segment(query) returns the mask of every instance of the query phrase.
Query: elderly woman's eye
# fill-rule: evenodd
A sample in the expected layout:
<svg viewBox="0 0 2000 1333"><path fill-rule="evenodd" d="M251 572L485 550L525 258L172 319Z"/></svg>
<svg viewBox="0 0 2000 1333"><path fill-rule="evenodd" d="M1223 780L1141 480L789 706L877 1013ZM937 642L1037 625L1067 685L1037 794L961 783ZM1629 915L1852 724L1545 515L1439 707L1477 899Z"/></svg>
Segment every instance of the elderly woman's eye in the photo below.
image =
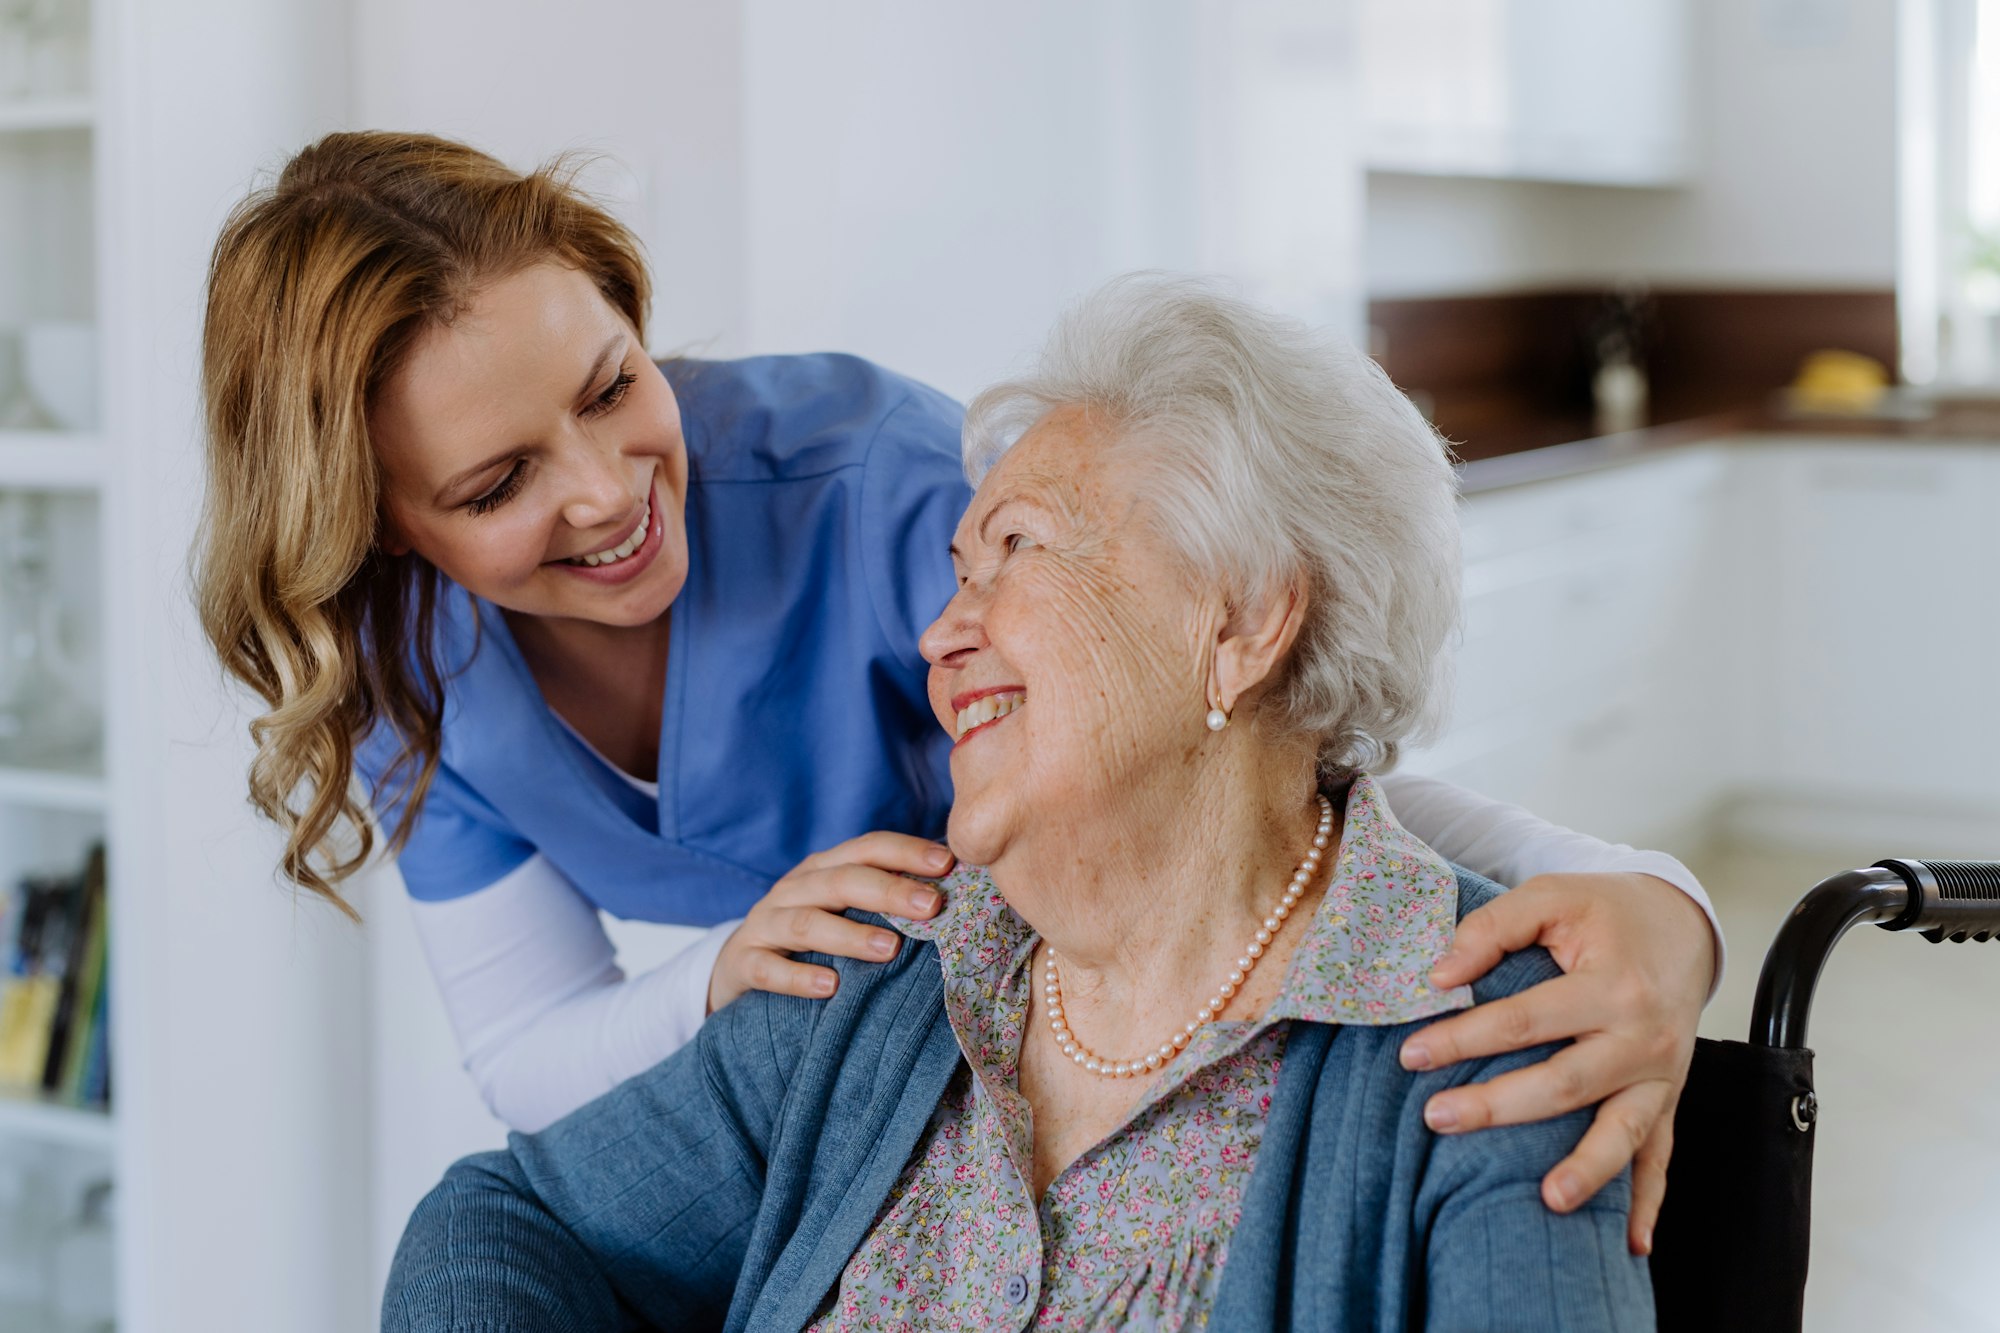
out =
<svg viewBox="0 0 2000 1333"><path fill-rule="evenodd" d="M1007 535L1003 540L1004 550L1010 555L1024 549L1034 549L1037 544L1033 539L1024 534L1016 532Z"/></svg>

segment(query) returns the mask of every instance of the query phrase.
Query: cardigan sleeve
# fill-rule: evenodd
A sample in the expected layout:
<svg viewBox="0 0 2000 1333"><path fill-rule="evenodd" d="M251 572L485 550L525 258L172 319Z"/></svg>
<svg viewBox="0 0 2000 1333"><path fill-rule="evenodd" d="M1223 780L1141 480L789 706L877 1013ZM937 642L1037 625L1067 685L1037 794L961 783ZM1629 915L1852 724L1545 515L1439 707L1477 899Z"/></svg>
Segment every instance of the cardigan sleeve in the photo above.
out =
<svg viewBox="0 0 2000 1333"><path fill-rule="evenodd" d="M1623 1177L1570 1215L1553 1213L1540 1199L1538 1175L1560 1157L1537 1151L1526 1164L1517 1154L1524 1144L1496 1144L1491 1137L1502 1131L1490 1130L1462 1137L1489 1169L1472 1171L1439 1212L1426 1252L1426 1328L1441 1333L1465 1330L1518 1331L1522 1333L1615 1333L1619 1330L1653 1330L1655 1319L1646 1262L1628 1252L1629 1181Z"/></svg>
<svg viewBox="0 0 2000 1333"><path fill-rule="evenodd" d="M1417 1207L1424 1219L1425 1328L1437 1333L1482 1330L1528 1333L1608 1333L1655 1328L1648 1262L1630 1254L1626 1240L1631 1198L1629 1168L1576 1211L1557 1215L1542 1202L1539 1182L1578 1143L1590 1126L1596 1108L1589 1106L1549 1120L1434 1137ZM1546 1044L1420 1076L1413 1091L1412 1109L1443 1086L1488 1080L1548 1059L1560 1046ZM1533 949L1509 956L1474 989L1481 1002L1519 990L1558 971L1544 951Z"/></svg>
<svg viewBox="0 0 2000 1333"><path fill-rule="evenodd" d="M384 1333L563 1333L651 1326L694 1329L722 1326L764 1191L767 1152L788 1085L820 1010L808 1001L753 995L716 1013L690 1046L535 1135L511 1135L508 1148L463 1159L416 1208L398 1248L384 1295Z"/></svg>

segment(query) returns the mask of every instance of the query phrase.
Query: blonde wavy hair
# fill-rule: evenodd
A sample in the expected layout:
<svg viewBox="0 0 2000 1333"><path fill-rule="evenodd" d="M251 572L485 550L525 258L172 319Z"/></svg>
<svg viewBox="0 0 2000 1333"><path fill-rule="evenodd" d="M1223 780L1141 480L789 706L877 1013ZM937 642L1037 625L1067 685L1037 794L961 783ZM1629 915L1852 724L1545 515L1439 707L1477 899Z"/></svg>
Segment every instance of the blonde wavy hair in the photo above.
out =
<svg viewBox="0 0 2000 1333"><path fill-rule="evenodd" d="M244 199L225 223L211 259L202 349L207 445L207 498L196 566L200 620L224 667L269 706L249 727L257 750L249 772L249 802L284 831L283 874L358 919L337 888L369 859L377 841L368 797L354 780L356 745L380 726L391 730L401 749L376 786L375 807L401 810L387 845L392 853L404 845L438 765L445 673L431 639L442 580L425 560L382 550L382 479L368 429L370 403L424 330L451 321L483 284L550 260L588 274L608 302L644 333L651 289L640 248L632 234L575 187L576 162L564 159L524 174L469 146L429 135L371 132L330 134L292 157L273 184Z"/></svg>

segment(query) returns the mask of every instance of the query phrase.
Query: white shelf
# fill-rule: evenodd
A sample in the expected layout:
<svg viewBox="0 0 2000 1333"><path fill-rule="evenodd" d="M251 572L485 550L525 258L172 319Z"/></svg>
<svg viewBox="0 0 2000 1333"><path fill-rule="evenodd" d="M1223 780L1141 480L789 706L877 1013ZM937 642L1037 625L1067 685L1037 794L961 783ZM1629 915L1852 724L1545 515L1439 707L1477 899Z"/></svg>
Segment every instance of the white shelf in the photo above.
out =
<svg viewBox="0 0 2000 1333"><path fill-rule="evenodd" d="M102 813L107 809L109 797L108 784L101 776L78 773L0 767L0 803L20 805L43 809Z"/></svg>
<svg viewBox="0 0 2000 1333"><path fill-rule="evenodd" d="M87 433L43 432L0 432L0 488L24 488L58 490L97 490L106 474L107 450L100 437Z"/></svg>
<svg viewBox="0 0 2000 1333"><path fill-rule="evenodd" d="M22 1091L0 1090L0 1137L29 1139L57 1146L111 1153L115 1145L115 1122L110 1112L83 1108L43 1099Z"/></svg>
<svg viewBox="0 0 2000 1333"><path fill-rule="evenodd" d="M21 101L0 101L0 132L40 131L90 128L94 118L94 109L88 98L73 98Z"/></svg>

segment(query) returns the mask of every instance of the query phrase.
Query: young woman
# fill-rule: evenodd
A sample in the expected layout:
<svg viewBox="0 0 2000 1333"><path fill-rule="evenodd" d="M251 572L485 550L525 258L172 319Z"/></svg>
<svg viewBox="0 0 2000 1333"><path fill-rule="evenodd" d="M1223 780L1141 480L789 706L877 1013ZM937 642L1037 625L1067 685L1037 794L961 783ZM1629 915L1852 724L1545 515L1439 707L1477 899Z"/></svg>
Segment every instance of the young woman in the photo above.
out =
<svg viewBox="0 0 2000 1333"><path fill-rule="evenodd" d="M661 1059L746 988L827 996L835 974L790 960L796 950L884 960L897 937L840 915L849 908L927 918L937 898L910 878L947 870L948 743L929 718L918 636L955 590L948 542L970 495L959 460L960 408L936 392L849 356L653 362L643 347L650 283L634 239L550 169L523 175L466 146L418 134L335 134L305 149L229 219L213 256L204 341L210 499L200 576L203 622L224 664L269 705L253 725L252 802L286 832L285 873L332 902L385 830L470 1070L495 1112L517 1128L538 1128ZM1426 1029L1403 1053L1413 1069L1575 1036L1555 1059L1435 1098L1430 1121L1440 1130L1539 1119L1608 1098L1591 1133L1544 1185L1551 1206L1573 1208L1640 1153L1632 1243L1644 1245L1663 1176L1671 1112L1719 954L1700 886L1672 858L1605 845L1433 781L1387 784L1397 815L1440 852L1519 889L1466 920L1439 984L1462 985L1526 943L1546 942L1568 975ZM712 927L701 941L652 973L623 976L599 914Z"/></svg>

